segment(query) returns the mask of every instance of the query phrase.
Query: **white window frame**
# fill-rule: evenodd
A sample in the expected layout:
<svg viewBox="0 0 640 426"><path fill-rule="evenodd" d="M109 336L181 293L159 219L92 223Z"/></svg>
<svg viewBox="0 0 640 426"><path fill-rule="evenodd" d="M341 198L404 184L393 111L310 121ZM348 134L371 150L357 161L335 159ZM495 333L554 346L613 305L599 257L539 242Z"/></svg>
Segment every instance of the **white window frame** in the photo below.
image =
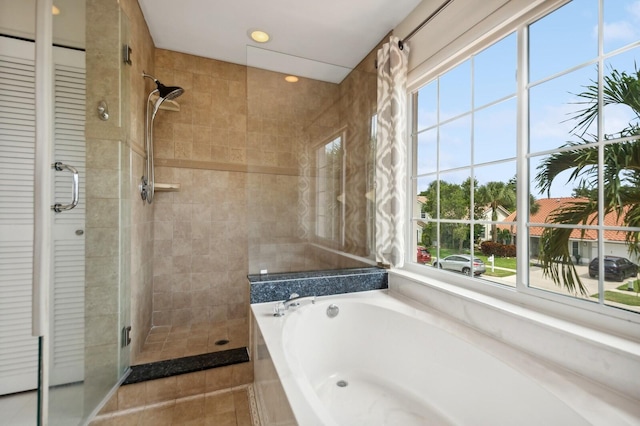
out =
<svg viewBox="0 0 640 426"><path fill-rule="evenodd" d="M537 1L518 15L502 20L501 24L489 29L485 28L483 33L475 33L473 28L432 57L409 72L407 88L410 117L414 112L414 100L418 90L446 72L515 31L517 38L517 158L517 178L519 182L529 182L528 168L529 157L527 149L528 127L522 124L528 122L528 60L525 47L528 43L527 26L564 5L571 0ZM529 238L516 238L517 253L527 253L517 257L517 279L515 289L487 281L481 281L458 274L446 274L447 284L451 284L509 302L527 306L537 311L569 319L601 329L614 331L622 335L634 334L629 323L640 325L640 314L606 305L593 303L580 299L528 286L529 272L528 260ZM408 194L417 194L412 177L416 175L417 144L413 138L414 132L412 119L407 122L408 164L406 180ZM414 197L407 197L406 218L405 252L410 256L415 250L415 237L413 233L413 209ZM446 276L441 271L409 261L401 269L425 277L425 284L435 279L440 281ZM528 184L517 191L517 210L528 211L529 199ZM517 225L517 235L528 235L527 223L519 218ZM467 45L461 45L465 40Z"/></svg>
<svg viewBox="0 0 640 426"><path fill-rule="evenodd" d="M320 216L318 197L320 192L318 186L320 182L316 182L315 195L316 198L315 203L315 223L314 234L317 239L324 244L336 248L343 247L345 243L345 216L346 214L344 201L340 205L339 230L337 238L329 238L319 235L318 230L318 219ZM340 139L340 148L342 152L342 157L340 183L340 193L344 198L346 187L346 148L345 144L346 140L346 129L343 128L313 147L314 151L314 159L316 174L319 170L317 152L320 149L325 149L329 143L333 143L336 139ZM317 176L318 181L321 178ZM324 213L322 216L325 217Z"/></svg>

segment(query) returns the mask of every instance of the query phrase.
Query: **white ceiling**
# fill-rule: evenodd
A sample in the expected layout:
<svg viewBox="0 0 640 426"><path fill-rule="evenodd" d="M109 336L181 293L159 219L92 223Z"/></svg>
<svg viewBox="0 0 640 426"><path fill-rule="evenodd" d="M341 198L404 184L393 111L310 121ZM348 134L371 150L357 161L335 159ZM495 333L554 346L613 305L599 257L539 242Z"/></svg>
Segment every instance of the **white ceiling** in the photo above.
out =
<svg viewBox="0 0 640 426"><path fill-rule="evenodd" d="M53 17L53 38L54 44L63 46L83 49L85 45L85 0L54 0L55 5L60 9L61 14ZM0 34L13 36L33 40L35 36L35 26L36 0L0 0Z"/></svg>
<svg viewBox="0 0 640 426"><path fill-rule="evenodd" d="M338 83L370 52L385 35L393 29L419 4L419 0L190 0L138 0L156 47L320 80ZM270 33L271 41L263 44L257 43L249 38L248 31L258 29Z"/></svg>

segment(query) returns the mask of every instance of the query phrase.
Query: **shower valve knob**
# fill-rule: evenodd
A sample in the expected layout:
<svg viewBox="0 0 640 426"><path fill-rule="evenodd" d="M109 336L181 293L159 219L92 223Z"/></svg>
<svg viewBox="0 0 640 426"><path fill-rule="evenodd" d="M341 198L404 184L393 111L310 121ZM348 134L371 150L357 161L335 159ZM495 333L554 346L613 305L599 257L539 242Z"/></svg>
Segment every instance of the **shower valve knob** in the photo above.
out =
<svg viewBox="0 0 640 426"><path fill-rule="evenodd" d="M97 112L98 110L98 115L101 120L106 121L109 119L109 114L108 107L106 101L103 100L98 103Z"/></svg>

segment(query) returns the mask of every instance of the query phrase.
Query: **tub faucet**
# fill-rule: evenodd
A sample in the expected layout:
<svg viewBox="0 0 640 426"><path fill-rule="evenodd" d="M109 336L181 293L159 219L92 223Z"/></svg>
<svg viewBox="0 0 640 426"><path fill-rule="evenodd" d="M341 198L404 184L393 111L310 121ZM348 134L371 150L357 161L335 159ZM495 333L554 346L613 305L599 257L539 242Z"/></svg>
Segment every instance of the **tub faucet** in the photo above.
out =
<svg viewBox="0 0 640 426"><path fill-rule="evenodd" d="M286 310L297 307L304 301L310 301L314 305L316 296L315 295L309 296L299 296L296 292L290 295L289 299L277 303L274 309L274 316L284 316Z"/></svg>

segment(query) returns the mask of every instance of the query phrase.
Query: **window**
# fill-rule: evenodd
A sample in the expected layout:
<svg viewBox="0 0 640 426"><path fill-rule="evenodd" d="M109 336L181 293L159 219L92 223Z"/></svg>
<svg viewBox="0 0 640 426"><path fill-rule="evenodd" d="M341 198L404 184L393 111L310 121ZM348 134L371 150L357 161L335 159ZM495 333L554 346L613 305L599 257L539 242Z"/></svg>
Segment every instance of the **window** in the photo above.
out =
<svg viewBox="0 0 640 426"><path fill-rule="evenodd" d="M426 274L453 274L465 271L475 282L508 287L598 309L615 308L640 314L640 299L627 289L638 283L637 269L640 259L640 104L632 100L640 98L640 34L635 31L634 16L640 16L640 10L632 0L574 0L546 15L536 17L503 34L502 38L464 57L451 58L453 65L413 92L413 171L411 180L416 196L412 217L413 253L422 245L431 252L432 262L421 267ZM619 257L631 264L612 275L603 262L591 262L606 255ZM442 268L445 258L455 255L465 266ZM596 264L596 274L589 268Z"/></svg>
<svg viewBox="0 0 640 426"><path fill-rule="evenodd" d="M316 148L316 170L317 174L316 189L316 236L326 243L330 242L334 244L342 245L344 238L343 232L344 226L344 158L343 135L340 134L331 138L325 143Z"/></svg>

